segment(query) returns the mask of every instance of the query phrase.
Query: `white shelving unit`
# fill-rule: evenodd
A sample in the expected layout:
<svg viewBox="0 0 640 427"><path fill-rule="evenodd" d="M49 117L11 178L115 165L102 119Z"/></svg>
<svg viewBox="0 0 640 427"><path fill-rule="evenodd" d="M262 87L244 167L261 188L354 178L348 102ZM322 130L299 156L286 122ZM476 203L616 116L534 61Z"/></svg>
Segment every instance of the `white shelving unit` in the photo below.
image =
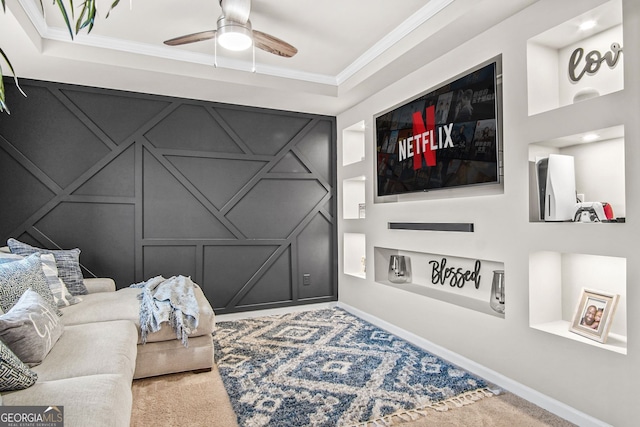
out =
<svg viewBox="0 0 640 427"><path fill-rule="evenodd" d="M546 251L531 253L529 261L530 281L529 295L530 326L535 329L623 354L627 354L626 289L626 258ZM570 332L569 327L572 321L583 288L600 290L620 295L620 302L614 315L611 328L606 345Z"/></svg>
<svg viewBox="0 0 640 427"><path fill-rule="evenodd" d="M530 179L530 222L539 222L538 203L534 165L537 158L546 157L550 154L557 154L570 155L574 157L575 167L576 191L583 196L585 202L606 202L610 204L616 218L626 218L625 183L625 149L624 126L619 125L603 129L595 129L576 134L533 143L529 145ZM601 167L612 164L619 165L615 168Z"/></svg>
<svg viewBox="0 0 640 427"><path fill-rule="evenodd" d="M366 278L366 238L364 233L343 233L343 256L344 274L360 278Z"/></svg>
<svg viewBox="0 0 640 427"><path fill-rule="evenodd" d="M361 121L342 130L342 171L343 175L341 184L342 190L341 200L342 206L342 219L347 220L354 220L353 226L358 227L357 223L364 220L366 206L365 201L366 178L362 171L365 157L365 121ZM346 228L343 233L342 251L343 273L347 275L359 278L366 279L366 238L364 233Z"/></svg>
<svg viewBox="0 0 640 427"><path fill-rule="evenodd" d="M599 52L592 57L604 57L608 52L612 52L612 62L615 57L610 45L617 43L623 47L622 4L621 0L612 0L528 40L527 47L528 91L528 100L529 114L533 115L575 103L579 99L588 99L595 96L600 96L624 89L623 62L623 55L619 55L619 59L612 69L606 62L588 65L587 58L591 52ZM569 79L569 64L572 55L577 48L583 49L583 54L580 60L576 57L573 74L578 77L587 66L588 70L598 69L595 73L588 73L575 83ZM590 22L596 22L595 26L589 28L583 27Z"/></svg>
<svg viewBox="0 0 640 427"><path fill-rule="evenodd" d="M363 120L343 130L342 134L343 140L343 166L345 166L363 161L365 157L364 136L365 124Z"/></svg>
<svg viewBox="0 0 640 427"><path fill-rule="evenodd" d="M529 168L529 221L534 229L539 248L529 254L529 324L531 328L613 352L627 355L627 259L618 253L615 246L608 243L624 236L625 223L540 223L536 177L534 164L537 157L545 157L551 153L574 156L577 194L582 194L585 202L606 202L610 204L616 218L626 218L626 189L628 185L625 167L625 123L612 123L613 115L605 112L614 100L624 97L624 76L623 55L613 61L618 45L623 47L622 0L612 0L528 40L527 46L528 92L529 119L533 124L528 152ZM606 345L569 331L583 288L618 294L620 298ZM590 20L596 26L583 31L578 28ZM589 63L589 58L600 61Z"/></svg>
<svg viewBox="0 0 640 427"><path fill-rule="evenodd" d="M365 215L361 205L365 204L365 190L366 178L363 176L356 177L343 180L343 219L362 219Z"/></svg>
<svg viewBox="0 0 640 427"><path fill-rule="evenodd" d="M381 284L428 297L493 316L504 318L505 314L494 311L490 306L490 300L492 280L492 271L497 270L504 270L504 263L487 260L481 260L479 287L475 289L475 283L468 282L461 286L462 281L456 284L452 279L453 276L449 276L441 283L434 284L432 280L432 262L439 262L446 257L449 267L461 268L465 271L474 271L476 260L472 259L438 254L433 254L395 249L375 247L374 251L375 281ZM411 277L410 281L403 283L391 283L387 277L390 255L404 255ZM508 307L508 292L505 303Z"/></svg>

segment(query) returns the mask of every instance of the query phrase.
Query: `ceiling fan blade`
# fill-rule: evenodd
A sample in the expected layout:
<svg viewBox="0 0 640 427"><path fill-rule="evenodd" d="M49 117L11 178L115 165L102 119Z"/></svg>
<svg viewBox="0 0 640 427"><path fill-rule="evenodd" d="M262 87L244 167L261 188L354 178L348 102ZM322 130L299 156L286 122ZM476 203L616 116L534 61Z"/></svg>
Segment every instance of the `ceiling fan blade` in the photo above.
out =
<svg viewBox="0 0 640 427"><path fill-rule="evenodd" d="M169 40L164 41L164 44L171 46L181 45L191 43L207 40L214 38L217 30L209 30L206 31L195 33L174 38Z"/></svg>
<svg viewBox="0 0 640 427"><path fill-rule="evenodd" d="M295 47L273 36L257 30L253 30L253 34L254 42L256 47L270 53L284 57L293 57L298 51Z"/></svg>

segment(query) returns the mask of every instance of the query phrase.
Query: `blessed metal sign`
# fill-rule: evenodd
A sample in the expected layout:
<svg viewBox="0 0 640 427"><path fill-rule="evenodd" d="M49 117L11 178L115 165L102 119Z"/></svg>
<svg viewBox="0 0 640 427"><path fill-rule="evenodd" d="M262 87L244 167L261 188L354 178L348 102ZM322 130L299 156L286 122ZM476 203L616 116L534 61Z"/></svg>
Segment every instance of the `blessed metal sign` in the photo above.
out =
<svg viewBox="0 0 640 427"><path fill-rule="evenodd" d="M447 259L443 257L440 261L433 260L428 262L431 266L431 280L433 284L437 284L444 285L448 283L450 287L463 288L467 282L473 282L477 290L479 288L481 279L480 271L481 267L481 261L476 259L473 270L462 268L464 267L447 266Z"/></svg>

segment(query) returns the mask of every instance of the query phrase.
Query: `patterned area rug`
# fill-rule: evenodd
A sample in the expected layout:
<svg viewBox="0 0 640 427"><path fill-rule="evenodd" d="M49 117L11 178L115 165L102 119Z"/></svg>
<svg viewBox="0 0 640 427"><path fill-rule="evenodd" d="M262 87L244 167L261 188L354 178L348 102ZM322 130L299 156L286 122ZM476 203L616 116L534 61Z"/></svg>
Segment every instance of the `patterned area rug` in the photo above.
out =
<svg viewBox="0 0 640 427"><path fill-rule="evenodd" d="M442 410L465 405L481 398L491 396L483 380L425 351L338 308L332 308L289 314L218 323L214 336L217 364L241 427L268 426L321 426L386 425L419 418L429 409Z"/></svg>

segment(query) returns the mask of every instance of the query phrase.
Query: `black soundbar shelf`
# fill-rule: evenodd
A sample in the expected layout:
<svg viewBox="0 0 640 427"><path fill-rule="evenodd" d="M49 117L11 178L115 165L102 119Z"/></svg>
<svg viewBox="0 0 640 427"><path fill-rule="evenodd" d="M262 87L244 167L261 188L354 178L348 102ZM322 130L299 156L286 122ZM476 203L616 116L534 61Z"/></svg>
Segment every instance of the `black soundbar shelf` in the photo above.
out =
<svg viewBox="0 0 640 427"><path fill-rule="evenodd" d="M388 229L407 230L445 231L458 232L474 232L474 223L415 223L393 222L388 222Z"/></svg>

